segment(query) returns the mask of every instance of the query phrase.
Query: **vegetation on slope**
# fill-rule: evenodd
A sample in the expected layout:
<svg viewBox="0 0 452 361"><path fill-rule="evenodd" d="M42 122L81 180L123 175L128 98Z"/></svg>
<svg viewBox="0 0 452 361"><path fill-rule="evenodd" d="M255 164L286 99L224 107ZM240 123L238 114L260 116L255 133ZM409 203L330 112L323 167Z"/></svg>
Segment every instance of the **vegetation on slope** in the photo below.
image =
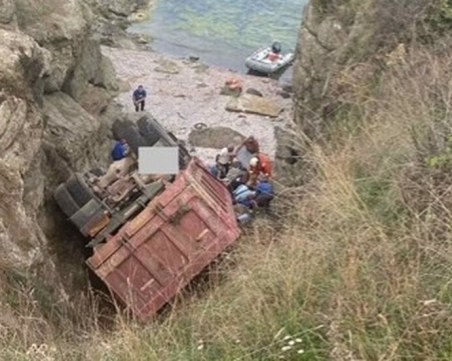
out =
<svg viewBox="0 0 452 361"><path fill-rule="evenodd" d="M39 285L28 285L19 277L15 277L2 287L9 290L3 298L0 334L0 360L138 360L451 360L452 356L452 233L451 225L452 107L452 57L449 40L429 30L429 35L405 45L393 43L384 52L370 53L342 71L332 86L340 86L339 103L328 128L328 142L313 142L300 133L299 140L310 174L310 181L302 187L288 190L292 203L281 225L260 224L252 233L242 238L237 248L214 270L205 284L179 300L154 323L142 327L123 316L116 317L111 324L100 323L96 317L100 311L91 302L59 305L36 295ZM448 26L450 4L443 1L438 13L428 11L422 23L442 29ZM47 358L32 350L32 345L48 345L42 352Z"/></svg>

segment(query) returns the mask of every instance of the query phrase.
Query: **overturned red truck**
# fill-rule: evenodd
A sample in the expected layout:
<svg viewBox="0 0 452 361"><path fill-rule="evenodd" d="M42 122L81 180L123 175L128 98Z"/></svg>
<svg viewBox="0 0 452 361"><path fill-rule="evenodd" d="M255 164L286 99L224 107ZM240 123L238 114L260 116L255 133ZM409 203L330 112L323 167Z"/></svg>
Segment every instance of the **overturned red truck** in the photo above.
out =
<svg viewBox="0 0 452 361"><path fill-rule="evenodd" d="M54 196L60 208L85 237L91 238L87 246L93 247L93 255L85 261L89 267L126 306L140 321L147 321L229 246L235 243L241 233L236 219L229 190L210 173L199 159L190 157L184 146L170 133L165 130L155 119L146 116L135 122L115 122L113 130L117 138L125 138L134 152L141 146L178 146L179 152L180 174L169 177L152 177L140 175L135 167L126 176L118 178L103 191L96 189L94 179L102 176L104 172L98 169L83 174L75 173L55 190Z"/></svg>

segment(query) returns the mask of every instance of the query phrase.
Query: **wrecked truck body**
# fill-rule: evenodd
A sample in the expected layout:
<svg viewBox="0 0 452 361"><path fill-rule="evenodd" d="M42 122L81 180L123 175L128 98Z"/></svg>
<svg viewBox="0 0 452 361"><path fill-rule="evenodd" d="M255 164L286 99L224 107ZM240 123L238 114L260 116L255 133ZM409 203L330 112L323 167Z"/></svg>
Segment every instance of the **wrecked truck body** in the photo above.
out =
<svg viewBox="0 0 452 361"><path fill-rule="evenodd" d="M92 174L75 174L55 191L55 197L60 207L81 233L90 239L89 246L93 248L93 255L85 261L89 267L139 320L144 322L150 319L197 275L227 248L235 243L240 236L240 232L229 191L219 180L212 176L200 159L196 158L187 159L181 172L173 178L156 179L146 183L141 181L136 172L118 182L125 182L123 196L112 197L112 190L103 198L93 191L89 179ZM68 192L74 204L68 207L68 198L60 196Z"/></svg>

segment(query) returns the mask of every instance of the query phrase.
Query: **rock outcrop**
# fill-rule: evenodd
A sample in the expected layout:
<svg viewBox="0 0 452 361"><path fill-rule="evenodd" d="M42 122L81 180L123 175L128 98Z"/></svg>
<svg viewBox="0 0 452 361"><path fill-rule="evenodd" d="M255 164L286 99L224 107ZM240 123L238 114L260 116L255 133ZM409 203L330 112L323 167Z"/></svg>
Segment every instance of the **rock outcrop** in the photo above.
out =
<svg viewBox="0 0 452 361"><path fill-rule="evenodd" d="M188 136L188 140L193 146L197 147L201 147L221 149L226 147L231 144L234 139L237 139L242 142L245 138L245 136L238 132L228 127L217 126L215 127L209 127L202 129L193 129Z"/></svg>
<svg viewBox="0 0 452 361"><path fill-rule="evenodd" d="M110 63L100 52L99 40L95 35L91 26L99 18L98 7L105 7L120 17L128 16L142 1L97 1L95 6L84 0L70 0L62 2L57 0L0 0L0 37L2 41L0 45L0 146L2 150L0 161L0 260L18 269L34 274L45 273L47 283L55 282L60 277L55 271L56 262L48 240L58 233L60 225L54 222L52 191L62 181L73 171L81 171L93 166L107 164L111 142L108 138L111 121L117 114L110 104L118 89L114 71Z"/></svg>
<svg viewBox="0 0 452 361"><path fill-rule="evenodd" d="M332 100L328 97L329 83L330 79L336 75L342 65L344 52L351 30L340 22L336 15L323 15L314 2L306 6L303 22L299 36L293 79L294 91L294 111L296 121L307 134L312 136L319 131L324 119L332 104Z"/></svg>
<svg viewBox="0 0 452 361"><path fill-rule="evenodd" d="M299 34L293 73L294 107L294 120L303 136L298 136L281 130L276 133L278 138L277 167L278 174L285 174L286 184L296 185L301 183L304 177L298 170L306 170L308 165L303 164L302 150L294 151L305 146L310 142L315 142L324 138L326 134L325 130L334 119L342 99L341 79L346 79L357 68L351 65L361 50L367 51L365 43L372 34L372 29L366 26L369 19L363 16L366 4L354 7L341 0L333 0L329 2L317 1L311 1L305 8L302 25Z"/></svg>

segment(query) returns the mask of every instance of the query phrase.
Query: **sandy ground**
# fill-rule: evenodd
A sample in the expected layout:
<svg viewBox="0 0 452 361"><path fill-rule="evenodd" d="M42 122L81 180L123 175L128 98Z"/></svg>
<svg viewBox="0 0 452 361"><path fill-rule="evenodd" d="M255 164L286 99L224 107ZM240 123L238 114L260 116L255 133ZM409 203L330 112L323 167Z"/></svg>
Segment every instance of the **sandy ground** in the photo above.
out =
<svg viewBox="0 0 452 361"><path fill-rule="evenodd" d="M119 95L117 101L128 112L135 112L131 98L133 90L141 83L148 92L146 109L169 130L173 132L179 138L187 141L190 132L196 123L202 122L210 126L225 126L235 130L246 136L253 135L259 140L262 151L274 158L276 143L274 132L275 125L285 128L292 122L292 98L285 99L276 93L281 90L277 80L249 75L234 73L230 71L206 66L198 62L194 62L187 59L175 59L157 53L145 51L136 51L103 47L101 52L111 59L119 78L128 85L129 90ZM225 111L225 107L229 100L230 96L220 95L220 91L226 80L232 77L238 77L243 81L244 89L253 88L259 91L266 97L276 100L283 110L278 118L272 118L265 116ZM196 148L194 154L210 164L218 150L209 148ZM164 71L173 71L176 73L168 73Z"/></svg>

